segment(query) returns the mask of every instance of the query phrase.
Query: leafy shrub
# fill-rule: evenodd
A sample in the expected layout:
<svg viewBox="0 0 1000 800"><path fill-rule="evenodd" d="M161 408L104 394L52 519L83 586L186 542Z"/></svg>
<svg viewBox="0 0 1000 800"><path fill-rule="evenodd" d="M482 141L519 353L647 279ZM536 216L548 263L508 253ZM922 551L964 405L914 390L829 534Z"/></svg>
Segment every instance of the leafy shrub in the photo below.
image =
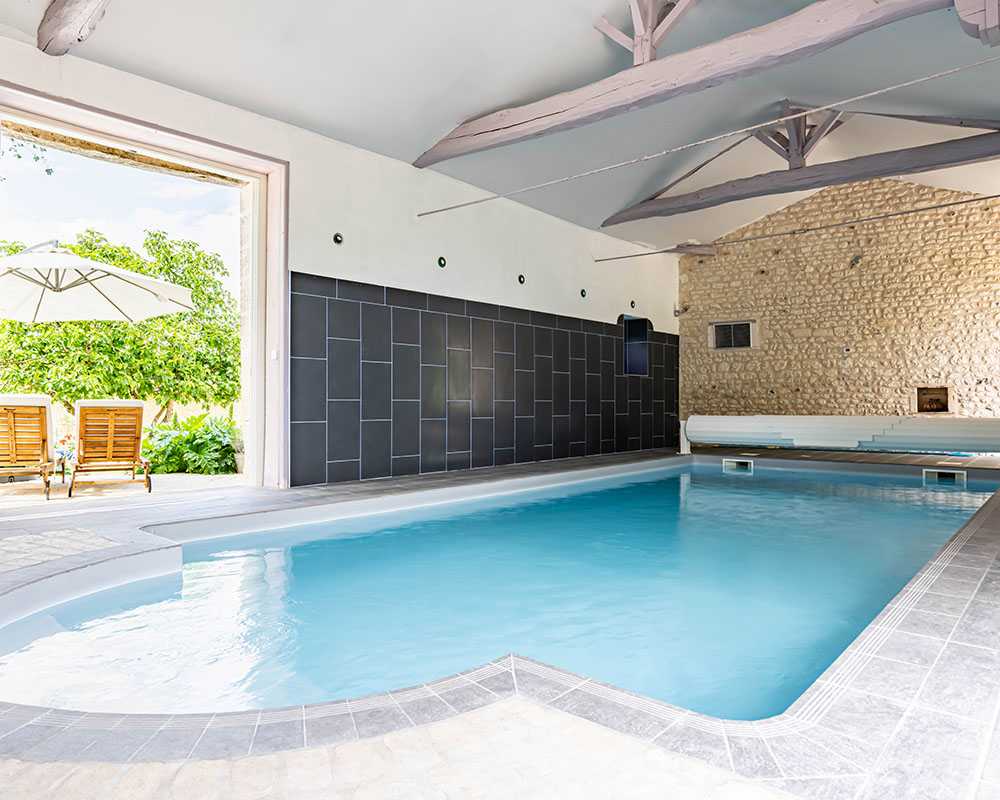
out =
<svg viewBox="0 0 1000 800"><path fill-rule="evenodd" d="M236 472L233 442L241 434L238 426L232 418L211 417L206 413L182 421L175 417L172 421L150 427L143 445L143 455L150 459L152 473L178 473L219 474Z"/></svg>

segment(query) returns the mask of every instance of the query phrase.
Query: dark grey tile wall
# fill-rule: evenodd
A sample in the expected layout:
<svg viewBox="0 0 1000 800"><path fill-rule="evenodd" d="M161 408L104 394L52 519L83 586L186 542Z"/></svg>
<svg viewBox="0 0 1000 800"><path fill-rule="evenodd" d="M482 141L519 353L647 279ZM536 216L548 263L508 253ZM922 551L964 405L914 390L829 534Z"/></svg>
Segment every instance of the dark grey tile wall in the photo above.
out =
<svg viewBox="0 0 1000 800"><path fill-rule="evenodd" d="M649 376L624 375L623 326L596 322L298 273L291 274L291 484L297 486L673 446L678 442L677 399L678 337L650 331L648 347Z"/></svg>

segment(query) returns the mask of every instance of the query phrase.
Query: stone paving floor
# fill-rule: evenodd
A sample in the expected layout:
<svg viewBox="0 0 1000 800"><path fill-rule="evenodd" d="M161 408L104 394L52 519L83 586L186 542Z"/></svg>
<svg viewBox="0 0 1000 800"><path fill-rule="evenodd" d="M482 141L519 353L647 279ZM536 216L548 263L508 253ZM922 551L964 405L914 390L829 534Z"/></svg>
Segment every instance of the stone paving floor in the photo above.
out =
<svg viewBox="0 0 1000 800"><path fill-rule="evenodd" d="M147 497L145 487L139 484L81 483L75 488L73 498L68 497L69 479L63 484L57 475L52 481L50 498L47 502L42 493L42 485L39 479L0 484L0 518L6 509L30 508L60 510L79 506L95 499L111 499L128 502L129 498ZM211 489L242 487L245 483L245 476L241 474L211 475L179 474L152 475L155 496L176 492Z"/></svg>
<svg viewBox="0 0 1000 800"><path fill-rule="evenodd" d="M0 796L6 800L225 800L310 800L317 799L376 800L392 798L476 800L640 799L699 800L781 800L789 795L750 782L706 763L637 740L522 698L512 698L465 715L372 739L333 746L231 760L132 764L32 763L0 759Z"/></svg>
<svg viewBox="0 0 1000 800"><path fill-rule="evenodd" d="M43 533L25 533L0 537L0 572L7 572L44 563L51 560L100 550L115 546L117 542L84 529L51 530Z"/></svg>

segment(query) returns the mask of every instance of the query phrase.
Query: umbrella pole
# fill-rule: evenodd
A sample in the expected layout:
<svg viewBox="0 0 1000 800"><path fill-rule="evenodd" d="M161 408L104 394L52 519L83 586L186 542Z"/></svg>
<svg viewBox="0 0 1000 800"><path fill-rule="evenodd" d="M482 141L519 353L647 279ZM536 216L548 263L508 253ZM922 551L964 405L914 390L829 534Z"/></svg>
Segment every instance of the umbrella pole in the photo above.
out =
<svg viewBox="0 0 1000 800"><path fill-rule="evenodd" d="M58 245L58 240L53 239L33 245L22 250L20 253L32 252L42 248L56 248Z"/></svg>

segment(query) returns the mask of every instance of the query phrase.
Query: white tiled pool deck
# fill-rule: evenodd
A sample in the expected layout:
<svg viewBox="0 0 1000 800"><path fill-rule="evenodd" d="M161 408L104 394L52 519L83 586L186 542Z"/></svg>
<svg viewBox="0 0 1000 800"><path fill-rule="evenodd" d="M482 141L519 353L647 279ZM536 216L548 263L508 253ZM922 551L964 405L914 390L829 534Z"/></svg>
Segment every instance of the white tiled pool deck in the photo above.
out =
<svg viewBox="0 0 1000 800"><path fill-rule="evenodd" d="M0 775L0 797L583 797L762 798L788 795L825 800L994 800L1000 797L1000 559L1000 494L953 537L845 652L785 714L752 724L705 717L514 655L428 686L343 702L229 715L87 715L0 703ZM52 601L51 592L73 593L74 574L110 582L179 564L179 546L139 528L212 516L223 526L227 515L393 496L409 491L475 484L497 479L648 461L656 456L636 454L282 492L235 488L82 504L72 510L16 509L0 518L0 560L10 554L22 566L0 572L0 619L16 597L38 608Z"/></svg>

